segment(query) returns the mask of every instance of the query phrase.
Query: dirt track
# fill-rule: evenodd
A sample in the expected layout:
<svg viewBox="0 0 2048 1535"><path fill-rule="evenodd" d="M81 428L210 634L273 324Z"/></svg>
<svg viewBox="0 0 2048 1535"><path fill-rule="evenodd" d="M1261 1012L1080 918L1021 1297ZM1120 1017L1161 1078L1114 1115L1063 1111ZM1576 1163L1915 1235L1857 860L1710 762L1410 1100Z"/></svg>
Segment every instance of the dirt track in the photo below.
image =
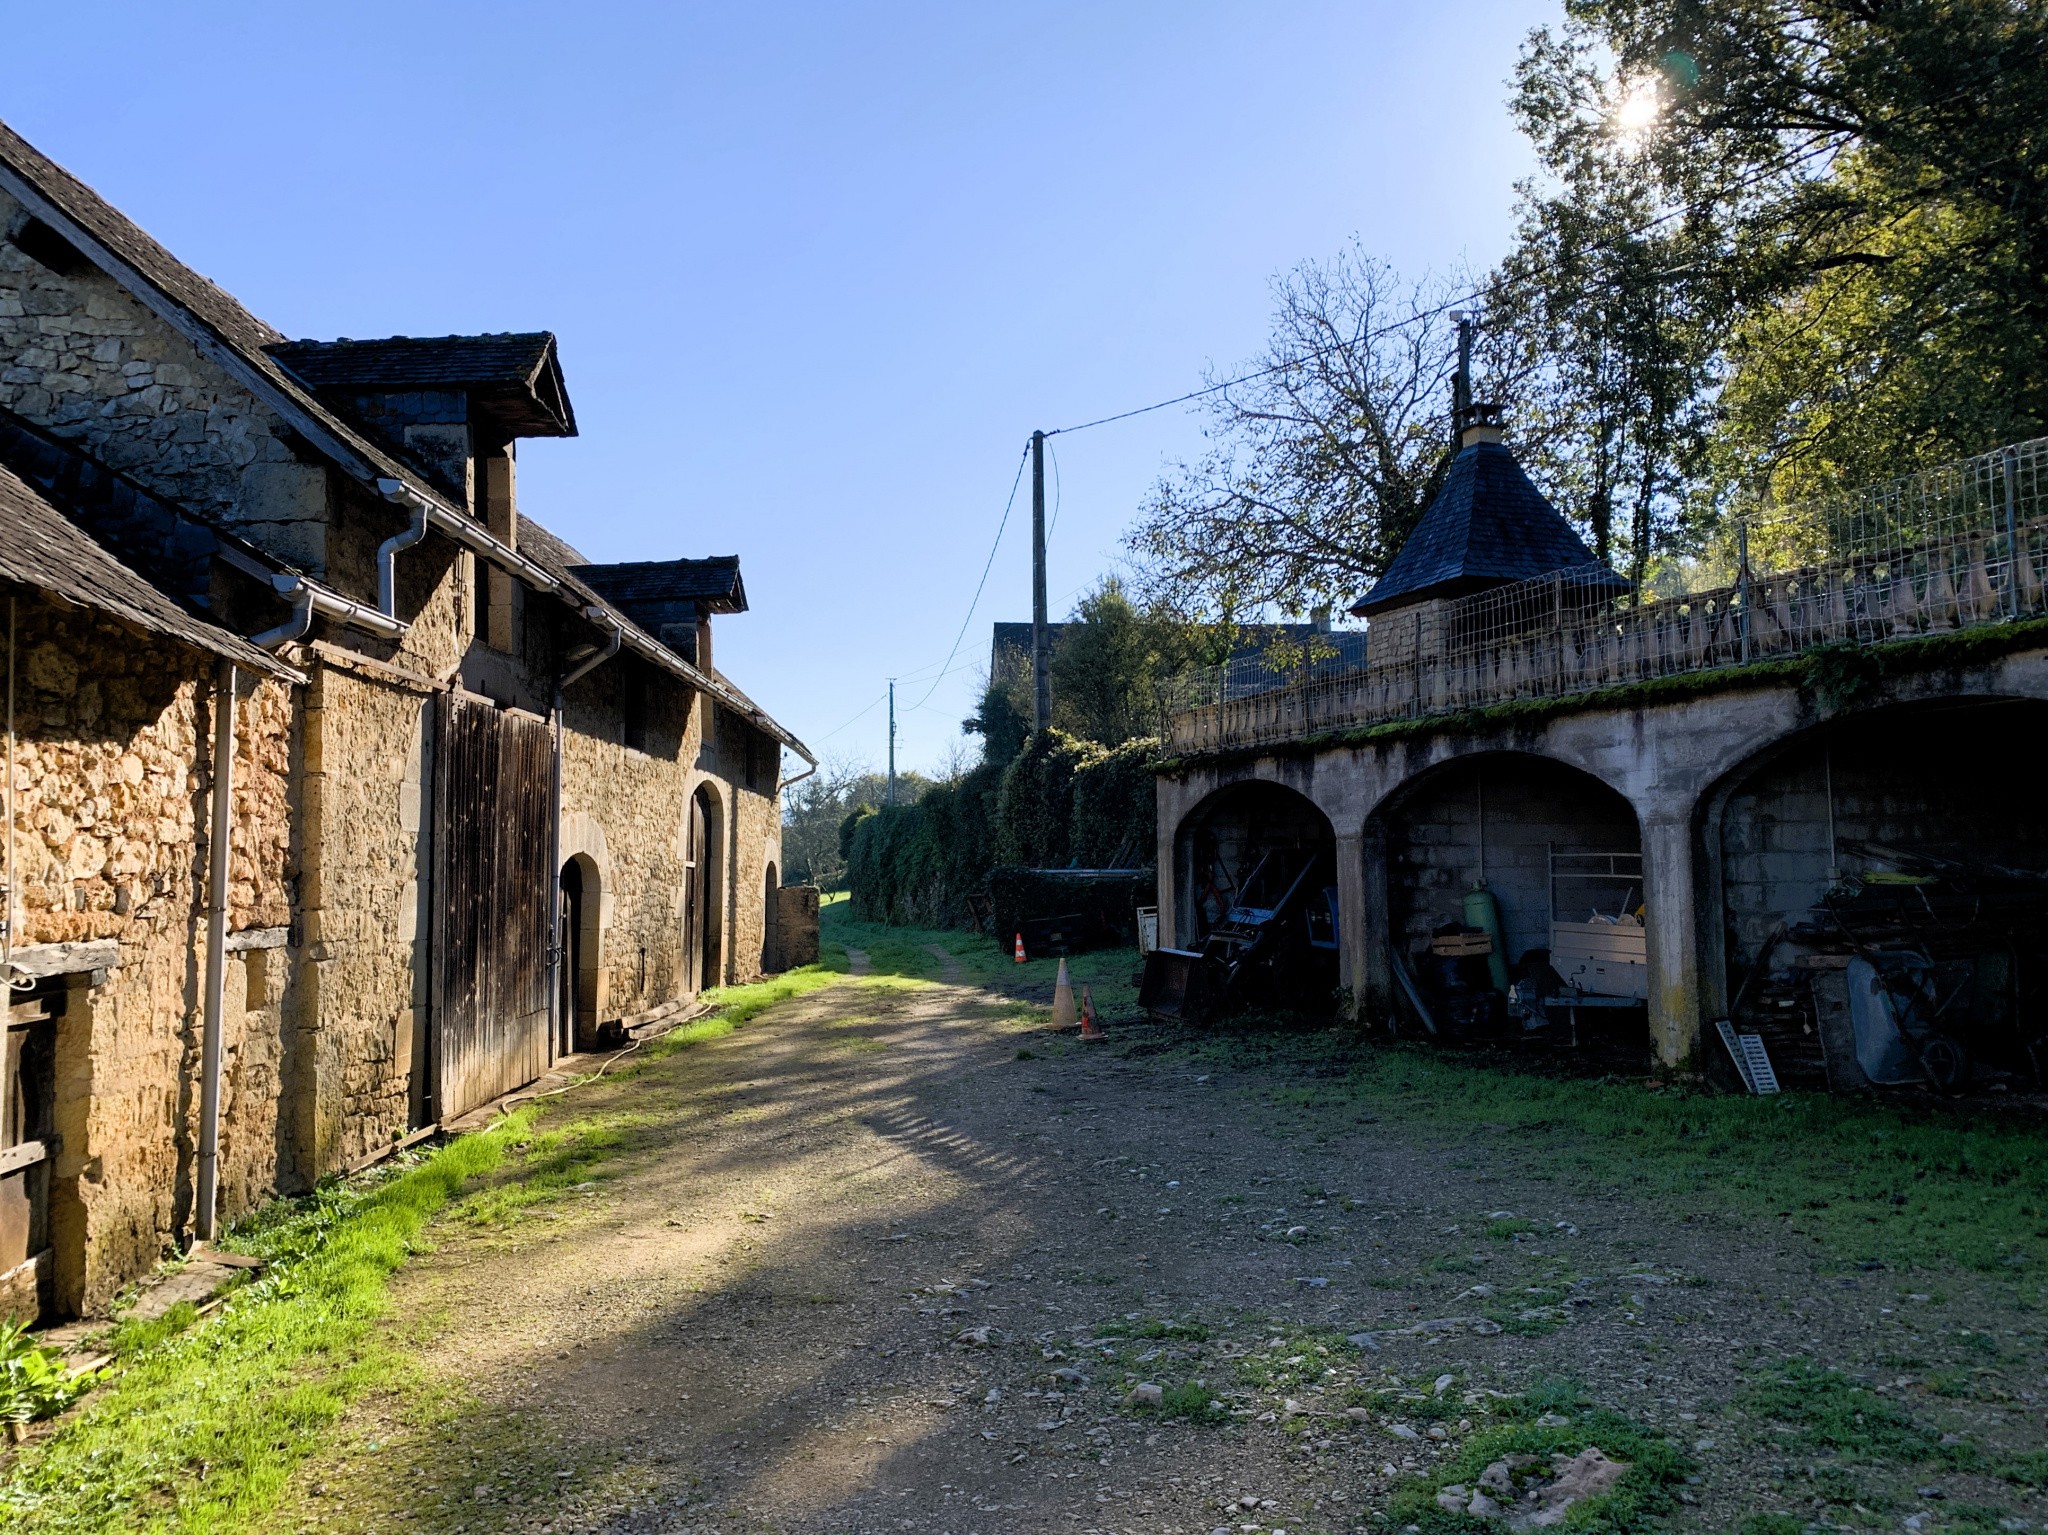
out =
<svg viewBox="0 0 2048 1535"><path fill-rule="evenodd" d="M2040 1517L2019 1489L1985 1478L1782 1455L1730 1410L1741 1360L1798 1356L1879 1375L1909 1346L1926 1366L1951 1349L1963 1293L1909 1301L1885 1275L1822 1277L1772 1231L1714 1219L1668 1224L1617 1191L1553 1183L1496 1133L1436 1144L1370 1114L1274 1110L1267 1076L1200 1065L1142 1032L1091 1048L1036 1032L1037 1013L969 986L849 980L763 1015L738 1033L581 1092L576 1112L614 1116L625 1145L576 1192L499 1230L445 1223L438 1248L400 1278L398 1330L417 1347L432 1391L376 1394L349 1423L345 1453L303 1473L278 1528L969 1534L1055 1531L1340 1531L1372 1527L1390 1486L1456 1449L1462 1408L1441 1415L1444 1442L1396 1435L1401 1409L1345 1419L1346 1389L1400 1381L1434 1403L1438 1377L1484 1426L1487 1392L1568 1374L1596 1401L1672 1438L1694 1463L1674 1511L1680 1527L1724 1530L1761 1509L1878 1525L1997 1529L1992 1517ZM2041 1438L2036 1318L1983 1312L1970 1324L2010 1338L2000 1392L1937 1404L1941 1423L2022 1447ZM1126 1375L1224 1403L1208 1423L1128 1410ZM1340 1341L1360 1329L1377 1333L1369 1351ZM1949 1523L1972 1504L1985 1524Z"/></svg>

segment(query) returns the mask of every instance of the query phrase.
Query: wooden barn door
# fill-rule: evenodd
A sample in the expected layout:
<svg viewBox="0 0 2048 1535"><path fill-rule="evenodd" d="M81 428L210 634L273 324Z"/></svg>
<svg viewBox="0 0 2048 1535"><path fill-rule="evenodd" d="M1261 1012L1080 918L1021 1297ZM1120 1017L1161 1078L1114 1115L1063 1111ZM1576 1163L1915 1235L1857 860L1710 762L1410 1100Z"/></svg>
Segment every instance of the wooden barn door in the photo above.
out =
<svg viewBox="0 0 2048 1535"><path fill-rule="evenodd" d="M435 986L433 1029L434 1116L444 1122L540 1076L549 1067L547 968L552 880L549 831L551 738L544 720L499 709L486 700L451 692L439 704L433 887Z"/></svg>

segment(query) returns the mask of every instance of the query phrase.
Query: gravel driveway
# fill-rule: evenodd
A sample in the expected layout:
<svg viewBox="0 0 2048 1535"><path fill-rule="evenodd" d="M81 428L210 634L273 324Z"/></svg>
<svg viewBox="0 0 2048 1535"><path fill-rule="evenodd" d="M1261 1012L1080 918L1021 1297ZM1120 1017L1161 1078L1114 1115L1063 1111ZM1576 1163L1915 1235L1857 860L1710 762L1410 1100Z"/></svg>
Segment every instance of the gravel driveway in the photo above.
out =
<svg viewBox="0 0 2048 1535"><path fill-rule="evenodd" d="M2039 1318L1989 1281L1906 1292L1896 1276L1829 1271L1773 1223L1665 1216L1615 1189L1570 1186L1504 1135L1381 1122L1371 1107L1279 1108L1272 1073L1214 1064L1163 1029L1126 1025L1104 1046L1044 1034L1041 1011L987 989L860 976L773 1009L729 1035L567 1099L613 1147L578 1189L496 1226L452 1220L398 1282L393 1337L417 1363L355 1411L341 1450L299 1476L277 1526L327 1529L738 1532L1328 1532L1378 1528L1391 1490L1432 1469L1529 1391L1559 1393L1559 1378L1683 1452L1666 1513L1679 1528L1733 1529L1760 1512L1838 1528L2014 1529L2039 1516L2038 1493L1990 1473L1999 1456L2042 1443ZM1857 1374L1941 1448L1866 1457L1732 1409L1761 1363L1796 1358ZM1946 1367L1991 1369L1997 1381L1938 1397L1926 1384ZM1970 1336L1994 1337L1992 1365Z"/></svg>

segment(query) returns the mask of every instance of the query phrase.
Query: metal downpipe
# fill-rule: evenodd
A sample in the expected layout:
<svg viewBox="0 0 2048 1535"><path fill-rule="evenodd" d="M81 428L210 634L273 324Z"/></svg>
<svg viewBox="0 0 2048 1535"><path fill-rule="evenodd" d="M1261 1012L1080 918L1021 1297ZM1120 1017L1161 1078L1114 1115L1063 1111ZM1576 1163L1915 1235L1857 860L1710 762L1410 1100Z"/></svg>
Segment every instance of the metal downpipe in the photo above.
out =
<svg viewBox="0 0 2048 1535"><path fill-rule="evenodd" d="M232 663L223 663L216 693L206 958L201 1073L201 1096L194 1227L198 1241L212 1241L216 1234L221 1068L222 1064L226 929L228 914L237 671Z"/></svg>
<svg viewBox="0 0 2048 1535"><path fill-rule="evenodd" d="M397 554L420 543L427 534L430 503L426 498L395 479L381 479L376 482L379 493L387 502L411 507L411 520L407 529L382 542L377 551L378 612L395 619L395 566Z"/></svg>

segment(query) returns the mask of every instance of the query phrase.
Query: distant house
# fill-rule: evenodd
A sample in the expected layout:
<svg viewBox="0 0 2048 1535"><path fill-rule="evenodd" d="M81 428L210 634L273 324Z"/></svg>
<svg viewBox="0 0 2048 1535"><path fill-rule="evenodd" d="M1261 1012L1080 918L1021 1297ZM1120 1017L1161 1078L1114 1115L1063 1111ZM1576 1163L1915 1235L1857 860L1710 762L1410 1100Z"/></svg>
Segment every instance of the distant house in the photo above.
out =
<svg viewBox="0 0 2048 1535"><path fill-rule="evenodd" d="M550 333L294 341L265 324L4 126L0 126L0 556L18 685L5 953L23 1042L0 1075L0 1307L90 1312L168 1249L207 1229L206 1168L224 1216L380 1153L412 1132L450 1121L703 988L748 978L805 953L779 881L782 762L809 750L712 664L711 622L747 608L736 558L596 565L535 521L517 498L517 443L578 432L555 339ZM221 787L229 825L222 936L211 934L214 799ZM215 764L212 732L233 703L232 757Z"/></svg>
<svg viewBox="0 0 2048 1535"><path fill-rule="evenodd" d="M1240 626L1229 660L1216 672L1223 700L1244 697L1325 672L1358 669L1365 665L1365 631L1334 629L1325 621L1306 623L1283 623ZM1020 671L1027 675L1031 664L1032 623L1000 621L993 624L988 676L997 679ZM1061 622L1047 624L1049 646L1056 650L1063 635L1078 624Z"/></svg>

